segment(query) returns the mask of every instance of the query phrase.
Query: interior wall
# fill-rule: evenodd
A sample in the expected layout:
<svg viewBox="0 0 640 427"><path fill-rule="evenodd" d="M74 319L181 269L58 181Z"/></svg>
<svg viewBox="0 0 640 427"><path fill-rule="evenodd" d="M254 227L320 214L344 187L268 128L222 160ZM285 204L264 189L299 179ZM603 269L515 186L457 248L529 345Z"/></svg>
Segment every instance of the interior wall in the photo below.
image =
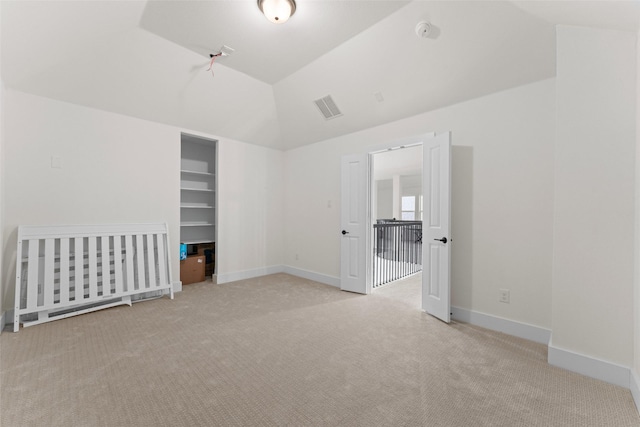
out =
<svg viewBox="0 0 640 427"><path fill-rule="evenodd" d="M555 79L549 79L380 126L285 152L285 224L286 248L285 263L293 267L338 278L340 271L340 163L342 155L370 151L377 146L433 131L452 131L452 236L456 242L452 245L452 305L546 328L550 328L551 310L551 262L553 166ZM511 304L498 303L498 295L501 288L511 289Z"/></svg>
<svg viewBox="0 0 640 427"><path fill-rule="evenodd" d="M17 230L18 225L168 222L172 246L179 244L179 147L180 135L177 129L141 120L35 96L7 89L5 103L5 157L10 160L5 163L5 182L4 253L3 262L7 267L2 278L5 309L13 300ZM172 258L172 274L174 282L179 280L178 255ZM52 168L51 156L60 156L62 168Z"/></svg>
<svg viewBox="0 0 640 427"><path fill-rule="evenodd" d="M377 207L375 211L374 219L385 219L393 217L393 183L392 179L376 180L377 186L377 198L376 196Z"/></svg>
<svg viewBox="0 0 640 427"><path fill-rule="evenodd" d="M634 369L637 380L640 380L640 257L638 256L640 253L640 166L640 104L636 103L636 188L635 201L636 235L635 258L634 304L635 318L634 324L635 326L635 336ZM636 99L640 101L640 30L636 39L636 55L637 59L636 66ZM640 394L636 398L636 404L640 410ZM636 385L640 388L640 382Z"/></svg>
<svg viewBox="0 0 640 427"><path fill-rule="evenodd" d="M1 316L4 316L4 298L3 300L4 295L2 283L2 279L4 276L4 265L3 261L4 255L3 245L4 239L3 227L5 203L4 178L4 173L5 169L4 164L4 132L5 128L4 124L5 120L5 112L4 103L5 89L4 80L0 75L0 334L4 328L4 323L6 320ZM1 23L2 11L2 7L0 7L0 21ZM1 54L0 57L0 70L2 69L1 64ZM2 37L0 32L0 46Z"/></svg>
<svg viewBox="0 0 640 427"><path fill-rule="evenodd" d="M5 183L4 175L5 171L4 158L4 134L5 128L4 124L5 120L5 111L4 104L5 88L4 83L0 78L0 334L4 328L4 323L6 320L1 317L4 312L3 308L4 294L2 284L2 279L4 276L4 264L3 260L4 256L4 226L3 228L4 221L5 199L4 183Z"/></svg>
<svg viewBox="0 0 640 427"><path fill-rule="evenodd" d="M218 222L218 247L224 248L218 255L218 283L226 281L225 274L238 273L283 265L282 255L284 249L283 226L284 193L283 176L283 152L236 141L223 140L219 143Z"/></svg>
<svg viewBox="0 0 640 427"><path fill-rule="evenodd" d="M625 366L633 366L633 312L635 143L636 63L635 34L575 27L561 26L557 30L557 133L556 137L553 263L552 345L557 348Z"/></svg>
<svg viewBox="0 0 640 427"><path fill-rule="evenodd" d="M6 159L4 172L3 265L10 267L3 270L2 281L3 309L10 309L14 287L17 226L21 224L78 224L136 222L168 222L173 247L172 274L174 282L179 280L179 265L180 131L219 140L220 167L218 177L219 228L219 254L218 273L230 273L229 269L250 270L275 263L280 264L282 223L281 213L282 205L282 153L237 141L36 96L9 89L5 92L4 113L4 155ZM50 166L53 155L62 157L62 169L55 169ZM256 239L261 239L259 244L253 245Z"/></svg>

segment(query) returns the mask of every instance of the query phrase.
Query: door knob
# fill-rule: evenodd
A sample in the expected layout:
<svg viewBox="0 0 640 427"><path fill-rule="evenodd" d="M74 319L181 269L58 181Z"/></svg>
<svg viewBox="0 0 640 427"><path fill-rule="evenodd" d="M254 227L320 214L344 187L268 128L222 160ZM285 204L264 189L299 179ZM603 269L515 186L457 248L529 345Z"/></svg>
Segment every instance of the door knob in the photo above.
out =
<svg viewBox="0 0 640 427"><path fill-rule="evenodd" d="M435 239L433 240L440 241L445 244L446 244L448 240L446 239L448 238L444 237L440 239Z"/></svg>
<svg viewBox="0 0 640 427"><path fill-rule="evenodd" d="M342 233L344 235L348 234L350 233L345 230L342 230L341 234Z"/></svg>

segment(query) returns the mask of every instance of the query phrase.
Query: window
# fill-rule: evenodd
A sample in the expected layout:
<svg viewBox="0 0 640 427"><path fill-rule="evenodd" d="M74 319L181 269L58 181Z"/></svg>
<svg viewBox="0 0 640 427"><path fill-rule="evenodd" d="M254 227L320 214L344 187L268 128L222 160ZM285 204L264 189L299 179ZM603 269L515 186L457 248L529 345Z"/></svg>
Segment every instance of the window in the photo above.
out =
<svg viewBox="0 0 640 427"><path fill-rule="evenodd" d="M403 196L401 200L401 220L415 220L416 212L415 208L416 204L416 196Z"/></svg>
<svg viewBox="0 0 640 427"><path fill-rule="evenodd" d="M423 198L421 194L417 196L403 196L401 199L401 219L404 220L418 221L422 220L423 216Z"/></svg>

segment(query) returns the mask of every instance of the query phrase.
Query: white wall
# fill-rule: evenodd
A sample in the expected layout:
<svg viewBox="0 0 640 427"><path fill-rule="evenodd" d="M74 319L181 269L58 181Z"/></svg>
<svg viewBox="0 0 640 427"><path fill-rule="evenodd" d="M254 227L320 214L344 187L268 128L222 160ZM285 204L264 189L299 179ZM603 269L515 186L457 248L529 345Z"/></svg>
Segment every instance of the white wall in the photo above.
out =
<svg viewBox="0 0 640 427"><path fill-rule="evenodd" d="M27 94L7 89L4 101L4 167L3 265L2 290L5 311L10 308L13 295L17 226L21 224L72 224L168 221L172 244L176 249L172 262L173 280L179 280L179 263L177 252L179 236L180 131L220 140L219 201L219 274L230 273L232 269L249 270L281 262L281 239L271 237L281 235L282 181L282 152L214 136ZM51 155L62 156L62 169L51 169Z"/></svg>
<svg viewBox="0 0 640 427"><path fill-rule="evenodd" d="M340 229L340 160L342 155L368 151L370 147L433 131L452 131L453 145L453 214L452 231L455 242L453 247L452 305L546 328L550 328L551 308L551 259L555 80L549 79L380 126L285 152L285 224L286 248L285 263L293 267L335 277L339 277ZM499 288L510 288L512 303L498 303Z"/></svg>
<svg viewBox="0 0 640 427"><path fill-rule="evenodd" d="M633 340L634 188L636 73L635 34L574 27L557 27L557 134L556 139L553 262L552 347L627 367L633 364Z"/></svg>
<svg viewBox="0 0 640 427"><path fill-rule="evenodd" d="M635 342L632 387L635 382L635 387L631 389L635 391L634 398L637 406L640 411L640 257L638 256L640 253L640 166L640 131L640 105L636 102L636 157L635 206L635 223L636 227L635 232L636 239L635 244L635 269L634 292L634 342ZM636 55L637 59L636 66L636 99L640 101L640 29L636 41Z"/></svg>
<svg viewBox="0 0 640 427"><path fill-rule="evenodd" d="M4 323L6 320L2 316L4 315L3 304L3 294L2 279L4 276L4 266L3 262L4 246L4 230L3 226L5 205L5 196L4 186L5 182L4 175L5 171L4 158L4 152L5 112L4 104L5 90L4 82L0 79L0 334L4 327Z"/></svg>
<svg viewBox="0 0 640 427"><path fill-rule="evenodd" d="M141 120L26 94L7 89L5 103L5 213L3 225L4 237L4 275L2 279L5 298L5 309L10 308L8 302L13 300L13 289L15 274L15 251L18 225L115 223L120 222L168 222L173 245L179 244L179 147L180 135L177 129ZM62 169L51 168L51 159L53 155L62 157ZM172 264L173 280L179 280L178 259L174 256Z"/></svg>
<svg viewBox="0 0 640 427"><path fill-rule="evenodd" d="M4 251L3 226L5 202L4 197L5 192L4 189L4 148L5 110L4 106L5 88L3 77L0 77L0 334L4 328L4 322L5 322L3 306L3 294L2 279L4 275L3 257ZM2 9L0 6L0 21L1 23ZM0 70L2 69L0 58ZM1 44L1 36L0 34L0 46Z"/></svg>
<svg viewBox="0 0 640 427"><path fill-rule="evenodd" d="M374 219L387 219L393 217L393 179L376 180L376 188L377 192L376 197L376 209L372 214Z"/></svg>
<svg viewBox="0 0 640 427"><path fill-rule="evenodd" d="M218 283L269 272L268 267L281 267L283 260L282 256L284 248L283 227L284 192L283 179L283 152L244 143L222 141L219 146L218 219L218 247L222 248L218 255Z"/></svg>

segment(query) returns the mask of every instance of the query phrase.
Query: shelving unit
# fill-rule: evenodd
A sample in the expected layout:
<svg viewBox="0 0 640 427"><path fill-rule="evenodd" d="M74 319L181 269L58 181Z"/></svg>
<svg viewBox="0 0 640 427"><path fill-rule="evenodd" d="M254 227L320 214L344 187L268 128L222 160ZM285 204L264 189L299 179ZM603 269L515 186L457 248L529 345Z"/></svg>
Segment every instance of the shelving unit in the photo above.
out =
<svg viewBox="0 0 640 427"><path fill-rule="evenodd" d="M216 209L217 199L216 188L217 182L216 178L217 160L217 141L202 138L190 135L182 134L181 143L181 178L180 217L180 237L181 243L192 245L213 244L216 240Z"/></svg>

